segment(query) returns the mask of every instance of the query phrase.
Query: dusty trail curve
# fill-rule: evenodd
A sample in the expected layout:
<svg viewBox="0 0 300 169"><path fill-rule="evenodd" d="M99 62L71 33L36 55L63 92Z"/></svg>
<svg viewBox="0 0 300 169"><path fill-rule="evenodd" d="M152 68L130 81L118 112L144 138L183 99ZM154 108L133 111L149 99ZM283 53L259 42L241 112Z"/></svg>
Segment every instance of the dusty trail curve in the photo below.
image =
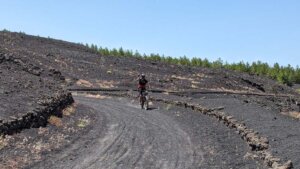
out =
<svg viewBox="0 0 300 169"><path fill-rule="evenodd" d="M100 107L96 100L93 105L93 108L101 110L109 120L107 126L108 129L105 137L99 140L99 148L95 149L93 158L84 159L83 162L76 166L75 168L122 168L132 166L142 168L146 166L151 166L157 168L187 168L197 163L201 163L203 156L194 152L193 146L189 137L177 124L166 116L162 115L155 111L151 113L137 113L137 107L126 106L127 103L119 104L112 103L111 101L101 101L101 105ZM89 99L81 98L77 98L81 104L91 104Z"/></svg>
<svg viewBox="0 0 300 169"><path fill-rule="evenodd" d="M77 103L92 107L96 112L100 122L92 130L75 143L68 149L61 152L53 158L30 167L37 168L43 167L48 168L74 168L79 169L88 168L92 169L100 168L104 168L108 169L113 168L154 168L167 169L171 168L175 169L196 168L228 168L232 167L245 168L252 168L257 166L254 161L244 159L243 157L247 151L247 147L231 130L219 128L223 125L216 123L206 117L194 123L202 124L199 126L193 126L191 119L195 119L195 117L202 118L200 114L185 113L189 119L182 119L181 122L174 118L174 113L159 108L151 111L140 110L137 104L132 104L127 98L95 99L79 96L73 97ZM193 116L188 117L189 114Z"/></svg>
<svg viewBox="0 0 300 169"><path fill-rule="evenodd" d="M137 114L136 109L128 106L121 105L111 105L113 103L104 101L105 102L101 102L101 106L93 105L93 108L106 112L107 119L109 119L108 124L108 130L104 138L101 138L98 143L100 147L91 152L95 156L84 159L82 163L74 168L118 168L118 167L122 168L130 165L142 168L144 166L155 166L155 168L185 168L191 166L196 162L201 162L203 158L201 154L196 156L194 154L193 146L188 135L173 121L166 116L160 115L156 112L144 114ZM82 98L79 101L84 104L90 104L90 100L86 100ZM118 114L111 112L119 112Z"/></svg>

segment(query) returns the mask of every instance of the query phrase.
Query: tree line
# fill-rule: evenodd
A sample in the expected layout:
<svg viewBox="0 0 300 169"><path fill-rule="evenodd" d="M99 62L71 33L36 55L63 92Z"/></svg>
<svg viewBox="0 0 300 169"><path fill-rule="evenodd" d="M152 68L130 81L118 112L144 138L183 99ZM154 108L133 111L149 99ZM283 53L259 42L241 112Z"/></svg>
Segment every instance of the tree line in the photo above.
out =
<svg viewBox="0 0 300 169"><path fill-rule="evenodd" d="M223 60L219 59L215 61L209 61L207 58L203 59L195 57L190 59L185 56L179 58L157 54L152 53L148 55L146 54L140 54L137 50L133 52L132 50L126 50L122 48L116 49L118 48L108 49L107 47L103 48L93 44L90 45L86 44L85 46L102 55L106 56L129 57L134 57L146 59L146 60L159 61L167 63L182 65L189 66L195 66L209 68L223 68L236 71L263 76L266 76L272 79L276 80L281 83L291 86L296 83L300 85L300 69L298 66L295 68L290 65L286 66L280 66L277 62L273 65L269 65L268 63L264 63L260 61L252 62L251 64L247 62L246 63L242 61L237 63L232 63L224 62Z"/></svg>
<svg viewBox="0 0 300 169"><path fill-rule="evenodd" d="M105 56L129 57L133 57L142 58L148 60L159 61L167 63L182 65L189 66L195 66L209 68L223 68L236 71L265 76L278 81L279 82L291 86L296 83L300 85L300 69L298 66L295 68L290 65L286 66L280 66L277 62L273 65L269 65L268 63L264 63L260 61L252 62L251 64L247 62L246 63L242 61L237 63L232 63L224 62L223 60L219 59L215 61L210 61L205 58L203 59L195 57L190 59L185 56L177 58L176 57L166 56L158 54L153 53L148 55L146 54L140 54L137 50L133 52L132 50L124 50L122 47L118 49L115 48L111 49L100 47L94 44L88 45L90 44L85 44L85 46L89 48L95 52ZM2 32L11 32L8 30L3 28ZM18 32L22 34L27 34L24 32ZM78 44L84 45L83 42Z"/></svg>

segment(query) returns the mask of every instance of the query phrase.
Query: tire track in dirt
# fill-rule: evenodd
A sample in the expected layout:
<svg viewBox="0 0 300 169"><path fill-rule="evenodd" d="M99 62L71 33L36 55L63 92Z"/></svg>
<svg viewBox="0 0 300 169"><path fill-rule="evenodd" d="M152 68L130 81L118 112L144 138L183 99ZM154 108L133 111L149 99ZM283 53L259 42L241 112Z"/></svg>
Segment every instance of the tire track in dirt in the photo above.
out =
<svg viewBox="0 0 300 169"><path fill-rule="evenodd" d="M158 112L154 111L147 113L142 112L133 107L126 106L127 103L117 104L108 100L101 100L101 106L99 106L99 100L94 101L91 105L91 100L87 100L84 98L74 98L83 104L89 104L95 109L99 109L103 112L107 112L104 115L109 119L107 132L104 138L99 139L97 148L86 158L74 168L124 168L131 167L144 168L147 166L158 168L188 168L202 161L203 157L201 156L194 157L193 145L188 135L180 128L176 122Z"/></svg>
<svg viewBox="0 0 300 169"><path fill-rule="evenodd" d="M150 111L141 110L135 103L131 103L128 98L97 99L80 96L74 96L75 101L79 103L92 108L96 111L98 124L92 127L92 129L68 148L61 151L44 161L29 168L69 168L80 169L87 168L91 169L102 168L110 169L137 168L157 168L161 169L178 168L182 169L189 168L226 168L235 167L246 169L261 166L252 161L243 158L247 151L247 147L238 137L231 134L233 132L226 128L219 128L223 125L201 114L189 112L180 120L174 114L175 112L158 108ZM233 147L231 143L235 143Z"/></svg>

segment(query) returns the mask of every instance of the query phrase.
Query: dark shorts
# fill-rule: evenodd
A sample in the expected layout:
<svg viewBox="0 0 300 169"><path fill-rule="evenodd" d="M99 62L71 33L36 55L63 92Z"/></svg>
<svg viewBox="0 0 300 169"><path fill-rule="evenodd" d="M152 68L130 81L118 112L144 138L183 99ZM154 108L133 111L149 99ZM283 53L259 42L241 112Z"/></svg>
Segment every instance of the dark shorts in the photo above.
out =
<svg viewBox="0 0 300 169"><path fill-rule="evenodd" d="M144 88L139 88L139 93L141 96L143 91L144 92L147 90Z"/></svg>

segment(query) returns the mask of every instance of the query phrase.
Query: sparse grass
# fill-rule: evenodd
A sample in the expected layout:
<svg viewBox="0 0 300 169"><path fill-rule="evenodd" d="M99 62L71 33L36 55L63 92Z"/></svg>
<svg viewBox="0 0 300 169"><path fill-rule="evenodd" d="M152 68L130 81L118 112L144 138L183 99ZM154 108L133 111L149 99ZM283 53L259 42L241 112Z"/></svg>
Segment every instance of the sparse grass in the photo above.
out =
<svg viewBox="0 0 300 169"><path fill-rule="evenodd" d="M85 119L79 119L78 123L77 124L78 127L83 128L87 126L88 124L89 126L90 121L88 119L84 118Z"/></svg>
<svg viewBox="0 0 300 169"><path fill-rule="evenodd" d="M6 139L2 136L0 136L0 150L4 148L6 146L7 146L8 143Z"/></svg>
<svg viewBox="0 0 300 169"><path fill-rule="evenodd" d="M173 105L169 104L166 106L166 110L170 110L172 106Z"/></svg>
<svg viewBox="0 0 300 169"><path fill-rule="evenodd" d="M68 65L65 61L57 59L53 60L58 63L60 66L60 67L64 67L67 68L68 66Z"/></svg>
<svg viewBox="0 0 300 169"><path fill-rule="evenodd" d="M84 96L86 97L100 99L107 99L112 97L106 96L105 96L98 94L85 94Z"/></svg>
<svg viewBox="0 0 300 169"><path fill-rule="evenodd" d="M198 74L193 74L193 76L200 78L208 77L208 76L202 73L196 73Z"/></svg>
<svg viewBox="0 0 300 169"><path fill-rule="evenodd" d="M191 78L182 76L172 75L171 77L172 79L185 80L193 81L193 79Z"/></svg>
<svg viewBox="0 0 300 169"><path fill-rule="evenodd" d="M62 112L64 116L69 116L75 112L76 104L71 104L73 105L69 106L62 111L64 112Z"/></svg>
<svg viewBox="0 0 300 169"><path fill-rule="evenodd" d="M60 127L63 125L61 118L60 118L56 116L50 116L50 118L48 120L49 123L55 126Z"/></svg>
<svg viewBox="0 0 300 169"><path fill-rule="evenodd" d="M45 133L49 132L49 129L47 128L40 127L38 130L38 134L40 135L44 135Z"/></svg>
<svg viewBox="0 0 300 169"><path fill-rule="evenodd" d="M293 118L300 119L300 112L292 111L294 112L282 112L281 114L289 116Z"/></svg>
<svg viewBox="0 0 300 169"><path fill-rule="evenodd" d="M112 97L109 96L97 94L93 94L83 93L72 92L72 95L75 96L80 96L92 98L101 99L108 99ZM76 108L76 105L74 105L74 108Z"/></svg>
<svg viewBox="0 0 300 169"><path fill-rule="evenodd" d="M296 89L296 90L300 95L300 89Z"/></svg>
<svg viewBox="0 0 300 169"><path fill-rule="evenodd" d="M77 85L87 87L93 87L93 84L90 82L86 80L80 79L76 82Z"/></svg>
<svg viewBox="0 0 300 169"><path fill-rule="evenodd" d="M193 84L200 84L200 82L198 81L193 80L193 81L190 82Z"/></svg>
<svg viewBox="0 0 300 169"><path fill-rule="evenodd" d="M198 88L198 86L194 84L193 85L192 83L191 88L196 89Z"/></svg>
<svg viewBox="0 0 300 169"><path fill-rule="evenodd" d="M40 152L43 148L43 143L40 141L38 141L34 146L33 144L33 149L38 152Z"/></svg>
<svg viewBox="0 0 300 169"><path fill-rule="evenodd" d="M98 80L96 81L98 86L102 88L114 88L116 84L117 86L118 82L114 81L110 80L112 81L102 80Z"/></svg>

